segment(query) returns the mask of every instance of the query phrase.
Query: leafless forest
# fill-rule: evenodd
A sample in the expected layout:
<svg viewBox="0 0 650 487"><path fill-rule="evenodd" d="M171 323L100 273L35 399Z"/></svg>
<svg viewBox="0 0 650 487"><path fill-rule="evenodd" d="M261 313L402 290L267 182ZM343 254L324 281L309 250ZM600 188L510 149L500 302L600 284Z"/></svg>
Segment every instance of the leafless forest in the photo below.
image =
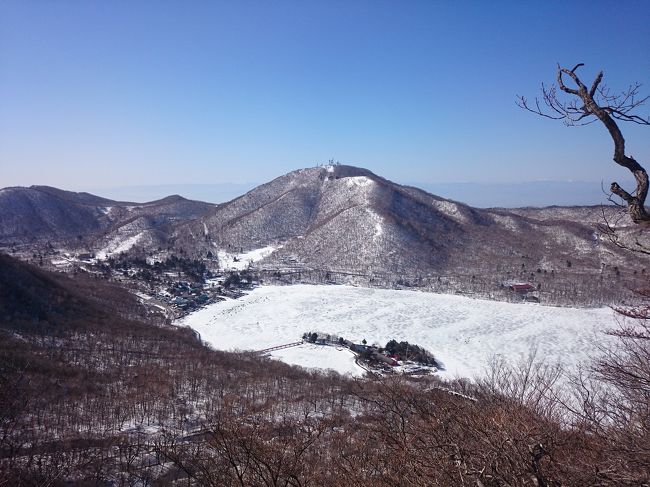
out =
<svg viewBox="0 0 650 487"><path fill-rule="evenodd" d="M351 485L546 485L642 485L649 482L650 333L646 327L619 330L621 346L575 380L573 391L560 393L553 388L559 370L533 361L524 364L493 364L492 373L481 382L442 383L434 378L418 379L348 380L337 375L310 372L251 355L219 352L204 347L191 330L169 327L158 315L146 314L127 292L102 281L62 278L1 255L0 270L0 485L258 485L262 486Z"/></svg>

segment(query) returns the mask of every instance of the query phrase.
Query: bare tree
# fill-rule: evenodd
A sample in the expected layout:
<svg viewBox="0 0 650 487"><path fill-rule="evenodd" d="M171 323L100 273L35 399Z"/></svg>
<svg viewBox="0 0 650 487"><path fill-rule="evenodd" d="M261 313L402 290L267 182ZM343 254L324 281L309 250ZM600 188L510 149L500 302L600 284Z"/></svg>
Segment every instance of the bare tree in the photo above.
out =
<svg viewBox="0 0 650 487"><path fill-rule="evenodd" d="M602 83L604 71L600 71L589 88L581 81L575 71L584 65L580 63L570 69L564 68L557 64L557 85L548 86L542 85L542 98L530 103L524 96L518 96L517 104L522 108L545 117L562 121L568 126L584 125L600 120L606 127L614 143L614 152L613 161L626 168L634 175L636 182L636 191L631 194L614 181L611 185L610 190L625 201L632 221L637 224L650 222L650 215L645 208L645 202L648 192L648 173L632 156L625 155L625 140L616 120L650 126L650 118L644 118L634 113L637 108L645 103L650 97L639 97L640 83L634 83L621 93L613 93ZM557 90L558 86L560 91L572 96L564 99ZM565 84L566 79L571 80L576 87L570 87Z"/></svg>

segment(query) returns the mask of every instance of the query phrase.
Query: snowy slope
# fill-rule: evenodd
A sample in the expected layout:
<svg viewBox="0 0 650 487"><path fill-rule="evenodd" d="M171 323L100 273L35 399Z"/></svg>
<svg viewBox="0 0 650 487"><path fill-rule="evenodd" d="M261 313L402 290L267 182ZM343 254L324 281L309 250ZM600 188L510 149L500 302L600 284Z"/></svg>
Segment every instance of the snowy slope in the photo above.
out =
<svg viewBox="0 0 650 487"><path fill-rule="evenodd" d="M84 240L84 247L91 246L87 250L111 252L103 247L128 247L129 239L140 232L143 228L133 228L134 232L128 233L126 229L135 219L146 222L147 228L159 231L166 226L193 220L203 215L215 206L211 204L187 200L179 196L172 196L159 200L141 204L115 201L85 193L77 193L44 186L33 186L28 188L19 187L0 189L0 242L36 242L40 240L53 241L60 239Z"/></svg>
<svg viewBox="0 0 650 487"><path fill-rule="evenodd" d="M461 290L488 296L502 283L513 278L530 282L544 291L543 301L550 303L577 303L589 305L614 302L622 297L612 290L639 287L636 269L650 264L647 258L626 253L596 232L592 220L553 218L549 221L498 209L478 209L389 181L363 168L339 166L305 168L289 173L254 189L239 198L219 206L195 221L178 227L172 240L175 247L183 249L198 259L215 250L230 254L274 246L278 248L252 266L274 274L284 271L293 272L298 268L317 275L311 282L329 280L340 283L352 282L381 287L395 287L397 280L422 289ZM450 276L457 281L454 285L438 284L440 276ZM348 275L363 276L368 279L351 280Z"/></svg>
<svg viewBox="0 0 650 487"><path fill-rule="evenodd" d="M305 331L319 331L335 334L354 341L366 340L383 345L390 339L406 340L431 350L446 366L446 375L471 377L482 373L490 359L498 354L514 361L527 357L532 347L537 347L538 355L551 362L562 362L569 370L586 361L596 352L597 344L606 342L607 338L602 332L616 324L611 309L581 309L548 307L529 304L515 304L428 293L334 286L291 285L261 287L242 298L212 305L189 315L178 322L198 331L204 340L220 350L243 349L258 350L299 340ZM306 352L297 348L277 352L278 357L292 363L310 367L335 368L343 373L353 373L349 361L333 348L327 348L336 358L325 359L319 354Z"/></svg>
<svg viewBox="0 0 650 487"><path fill-rule="evenodd" d="M238 271L245 270L254 263L263 259L275 251L278 248L274 246L268 246L266 247L238 254L231 253L221 250L217 252L220 268L224 270L234 270Z"/></svg>
<svg viewBox="0 0 650 487"><path fill-rule="evenodd" d="M138 242L142 237L142 232L137 234L125 237L116 236L103 248L96 252L96 258L100 260L104 260L111 256L126 252L138 243Z"/></svg>

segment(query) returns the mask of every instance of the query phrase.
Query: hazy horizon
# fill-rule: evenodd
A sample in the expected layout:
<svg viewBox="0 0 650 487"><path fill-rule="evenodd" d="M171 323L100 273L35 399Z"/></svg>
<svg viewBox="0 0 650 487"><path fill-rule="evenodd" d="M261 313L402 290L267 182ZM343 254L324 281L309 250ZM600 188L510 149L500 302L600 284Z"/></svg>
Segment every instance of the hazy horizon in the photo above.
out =
<svg viewBox="0 0 650 487"><path fill-rule="evenodd" d="M441 197L461 202L477 208L502 207L507 208L557 206L587 206L609 204L605 191L609 185L604 182L582 181L531 181L516 183L476 183L470 182L428 183L409 181L394 181L399 184L416 187ZM141 203L153 201L176 194L189 199L217 204L230 201L269 181L242 183L206 183L143 185L130 185L111 187L59 187L64 190L89 193L117 201ZM629 185L634 184L629 180L622 180L622 184Z"/></svg>

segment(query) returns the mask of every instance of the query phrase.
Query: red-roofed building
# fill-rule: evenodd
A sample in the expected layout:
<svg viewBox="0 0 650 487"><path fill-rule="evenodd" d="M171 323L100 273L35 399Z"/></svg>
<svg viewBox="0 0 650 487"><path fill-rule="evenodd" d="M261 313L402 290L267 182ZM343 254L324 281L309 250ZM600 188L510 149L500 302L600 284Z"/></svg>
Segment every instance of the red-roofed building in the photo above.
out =
<svg viewBox="0 0 650 487"><path fill-rule="evenodd" d="M520 293L526 293L531 292L536 290L536 289L532 284L526 283L519 283L517 284L513 284L509 286L510 290Z"/></svg>

